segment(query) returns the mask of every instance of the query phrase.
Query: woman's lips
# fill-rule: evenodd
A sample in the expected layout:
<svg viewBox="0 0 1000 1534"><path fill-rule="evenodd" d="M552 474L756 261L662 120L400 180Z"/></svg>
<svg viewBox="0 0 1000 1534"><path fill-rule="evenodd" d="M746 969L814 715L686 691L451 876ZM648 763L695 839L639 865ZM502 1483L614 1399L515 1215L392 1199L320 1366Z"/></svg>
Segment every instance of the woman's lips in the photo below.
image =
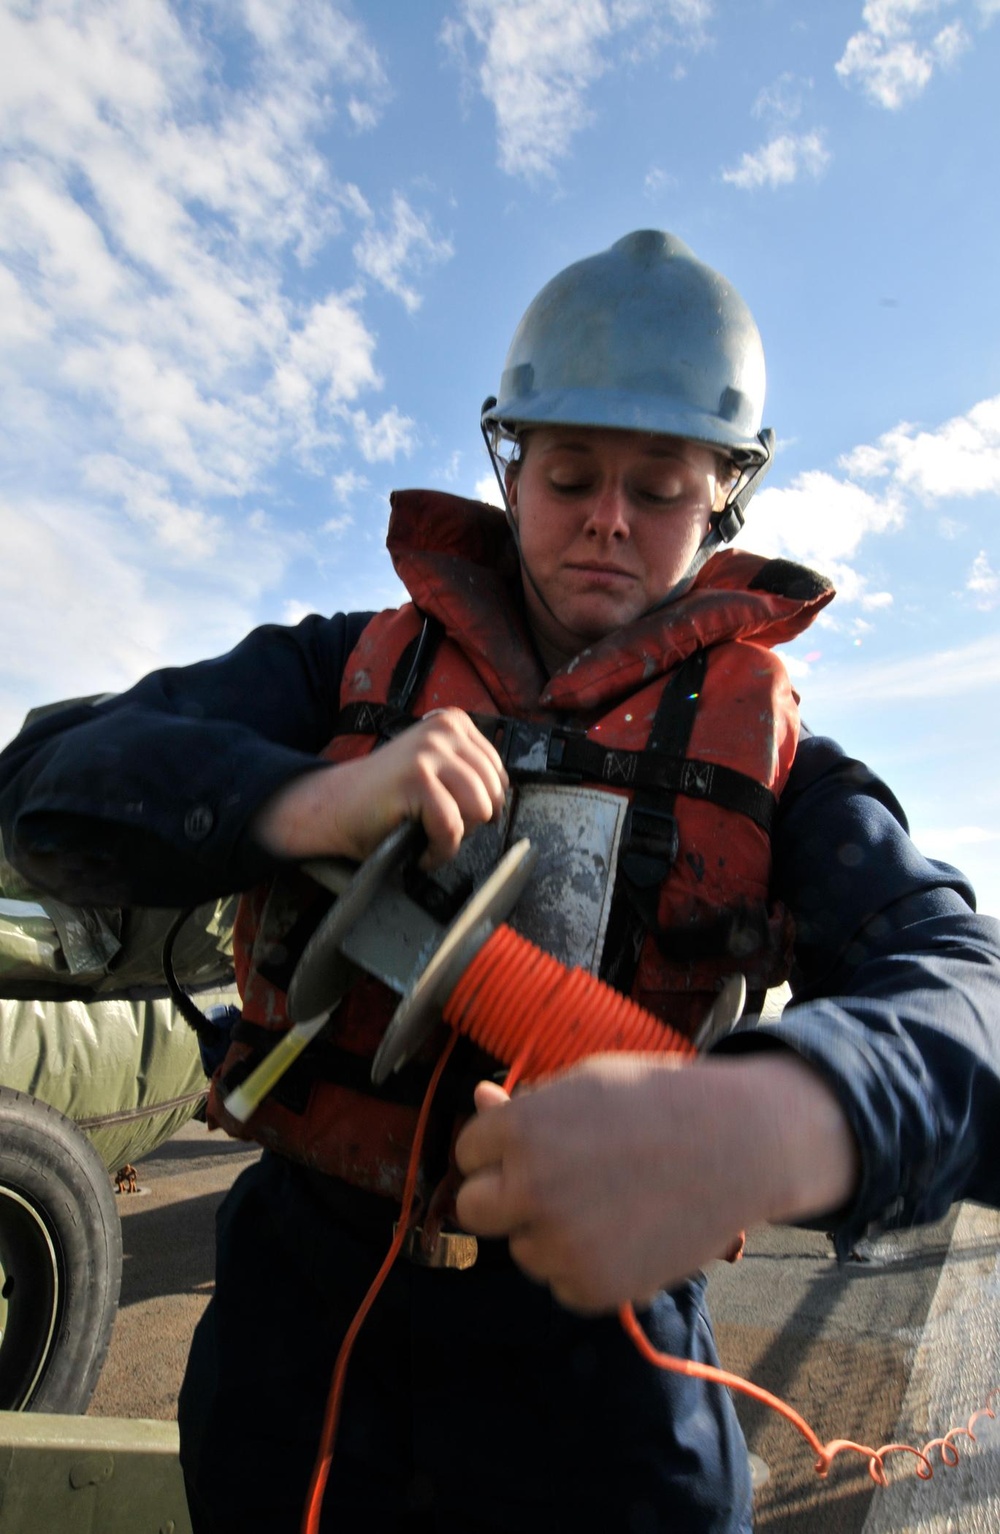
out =
<svg viewBox="0 0 1000 1534"><path fill-rule="evenodd" d="M617 567L605 565L575 563L567 567L571 572L588 580L600 583L615 584L626 583L634 581L635 577L630 571Z"/></svg>

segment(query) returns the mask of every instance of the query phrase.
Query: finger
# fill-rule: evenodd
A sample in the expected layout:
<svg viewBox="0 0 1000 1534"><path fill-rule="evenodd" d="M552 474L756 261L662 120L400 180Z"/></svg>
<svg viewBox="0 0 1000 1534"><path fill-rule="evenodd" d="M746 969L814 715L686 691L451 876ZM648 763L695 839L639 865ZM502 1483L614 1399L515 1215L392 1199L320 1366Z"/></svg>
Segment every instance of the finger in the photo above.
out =
<svg viewBox="0 0 1000 1534"><path fill-rule="evenodd" d="M597 1254L591 1252L589 1260L583 1260L579 1252L574 1254L552 1228L528 1223L512 1233L509 1243L511 1257L522 1271L534 1281L546 1284L560 1304L581 1314L593 1315L611 1313L630 1300L638 1310L645 1310L652 1304L658 1291L642 1288L638 1294L629 1293L625 1277L613 1264L602 1263Z"/></svg>
<svg viewBox="0 0 1000 1534"><path fill-rule="evenodd" d="M441 749L454 751L456 755L469 764L486 787L497 810L502 803L509 781L502 759L492 743L479 730L468 715L454 708L434 710L424 716L423 722L433 722L432 728L440 733Z"/></svg>
<svg viewBox="0 0 1000 1534"><path fill-rule="evenodd" d="M509 1105L510 1098L501 1086L489 1081L481 1081L475 1088L474 1100L477 1112L463 1127L456 1140L455 1147L456 1164L464 1176L468 1176L487 1167L501 1167L507 1140L506 1114L497 1111Z"/></svg>
<svg viewBox="0 0 1000 1534"><path fill-rule="evenodd" d="M466 818L453 793L435 775L428 775L415 790L408 806L409 817L420 821L427 836L427 848L420 859L420 867L429 871L456 856L466 832Z"/></svg>
<svg viewBox="0 0 1000 1534"><path fill-rule="evenodd" d="M499 1084L491 1080L484 1080L478 1083L474 1091L474 1101L477 1112L484 1113L495 1107L510 1102L510 1094Z"/></svg>
<svg viewBox="0 0 1000 1534"><path fill-rule="evenodd" d="M503 787L486 758L469 757L452 749L453 741L443 743L427 742L413 764L407 810L411 817L421 819L428 837L429 846L421 865L428 869L455 855L463 838L480 825L495 820L504 801ZM487 772L493 782L485 781L482 772Z"/></svg>
<svg viewBox="0 0 1000 1534"><path fill-rule="evenodd" d="M467 740L470 758L475 764L497 812L502 808L509 785L509 778L502 760L492 744L473 726L474 735Z"/></svg>
<svg viewBox="0 0 1000 1534"><path fill-rule="evenodd" d="M546 1238L538 1227L527 1225L513 1232L509 1240L509 1248L512 1259L524 1274L534 1282L546 1285L561 1305L582 1315L595 1315L615 1309L615 1304L599 1291L587 1273L583 1274L561 1260L556 1246L550 1237Z"/></svg>
<svg viewBox="0 0 1000 1534"><path fill-rule="evenodd" d="M519 1228L520 1216L510 1197L510 1192L503 1175L502 1167L494 1165L474 1173L463 1182L456 1197L456 1214L463 1229L484 1237L499 1237L508 1236Z"/></svg>
<svg viewBox="0 0 1000 1534"><path fill-rule="evenodd" d="M479 728L465 711L455 707L449 707L430 711L422 717L427 720L436 718L455 730L456 734L464 736L489 758L499 775L506 776L502 759L492 742Z"/></svg>

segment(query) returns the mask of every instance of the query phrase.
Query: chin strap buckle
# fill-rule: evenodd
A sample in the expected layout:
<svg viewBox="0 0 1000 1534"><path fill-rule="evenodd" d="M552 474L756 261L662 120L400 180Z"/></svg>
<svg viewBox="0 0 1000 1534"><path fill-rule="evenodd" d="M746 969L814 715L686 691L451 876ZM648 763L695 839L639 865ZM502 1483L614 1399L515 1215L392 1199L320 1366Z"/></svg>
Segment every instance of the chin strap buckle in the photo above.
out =
<svg viewBox="0 0 1000 1534"><path fill-rule="evenodd" d="M754 466L742 481L714 524L719 540L727 544L734 539L744 525L746 506L769 470L773 461L775 436L772 428L765 428L757 435L765 455L762 461Z"/></svg>

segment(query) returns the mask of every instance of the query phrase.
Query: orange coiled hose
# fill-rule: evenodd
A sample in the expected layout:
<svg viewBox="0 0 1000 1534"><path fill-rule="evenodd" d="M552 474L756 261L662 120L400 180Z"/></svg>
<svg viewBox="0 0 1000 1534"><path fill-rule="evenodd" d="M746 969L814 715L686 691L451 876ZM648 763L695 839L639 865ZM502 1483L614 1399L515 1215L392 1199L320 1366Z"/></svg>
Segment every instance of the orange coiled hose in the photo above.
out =
<svg viewBox="0 0 1000 1534"><path fill-rule="evenodd" d="M546 1077L596 1053L625 1051L677 1053L693 1057L696 1052L689 1040L624 995L579 968L570 969L504 924L499 926L476 954L455 986L443 1010L444 1020L455 1030L470 1037L489 1054L510 1066L506 1084L509 1091L516 1080Z"/></svg>

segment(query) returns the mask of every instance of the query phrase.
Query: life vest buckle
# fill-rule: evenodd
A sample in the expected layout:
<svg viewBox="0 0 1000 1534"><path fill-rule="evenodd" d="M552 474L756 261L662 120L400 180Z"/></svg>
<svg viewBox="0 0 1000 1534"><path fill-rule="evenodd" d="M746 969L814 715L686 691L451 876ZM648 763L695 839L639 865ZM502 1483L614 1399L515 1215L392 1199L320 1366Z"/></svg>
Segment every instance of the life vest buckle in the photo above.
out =
<svg viewBox="0 0 1000 1534"><path fill-rule="evenodd" d="M657 886L663 882L676 861L679 851L679 831L676 815L646 800L635 799L629 804L622 836L622 853L623 865L633 882L642 886Z"/></svg>
<svg viewBox="0 0 1000 1534"><path fill-rule="evenodd" d="M496 748L510 773L521 775L543 775L561 768L566 745L565 736L551 727L507 716L502 721Z"/></svg>

